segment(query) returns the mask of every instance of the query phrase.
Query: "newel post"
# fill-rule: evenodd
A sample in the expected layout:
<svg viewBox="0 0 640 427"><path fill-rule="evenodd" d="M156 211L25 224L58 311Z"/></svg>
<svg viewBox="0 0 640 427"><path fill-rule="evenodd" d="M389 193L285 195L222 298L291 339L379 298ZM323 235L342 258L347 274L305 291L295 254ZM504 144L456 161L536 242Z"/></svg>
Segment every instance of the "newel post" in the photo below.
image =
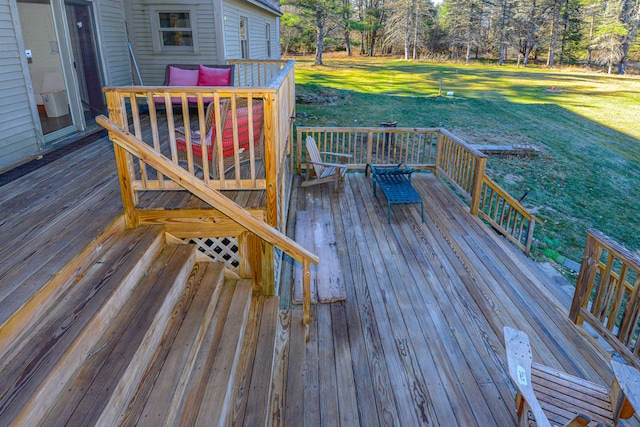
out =
<svg viewBox="0 0 640 427"><path fill-rule="evenodd" d="M472 187L470 210L471 215L477 215L480 203L480 200L482 191L482 187L486 165L486 157L476 157L476 161L474 173L474 177Z"/></svg>
<svg viewBox="0 0 640 427"><path fill-rule="evenodd" d="M569 314L569 319L576 324L582 324L582 319L580 316L580 309L588 304L589 297L588 293L595 278L601 249L597 247L597 242L595 238L591 233L591 230L587 230L587 239L574 295Z"/></svg>
<svg viewBox="0 0 640 427"><path fill-rule="evenodd" d="M133 183L135 176L133 158L125 149L114 143L114 151L123 204L125 221L128 228L134 228L138 226L139 222L135 208L138 202L138 196L137 192L133 187ZM105 91L110 120L114 122L120 127L126 130L128 126L127 123L126 109L117 91L112 89L107 89ZM109 137L112 141L116 136L110 133Z"/></svg>

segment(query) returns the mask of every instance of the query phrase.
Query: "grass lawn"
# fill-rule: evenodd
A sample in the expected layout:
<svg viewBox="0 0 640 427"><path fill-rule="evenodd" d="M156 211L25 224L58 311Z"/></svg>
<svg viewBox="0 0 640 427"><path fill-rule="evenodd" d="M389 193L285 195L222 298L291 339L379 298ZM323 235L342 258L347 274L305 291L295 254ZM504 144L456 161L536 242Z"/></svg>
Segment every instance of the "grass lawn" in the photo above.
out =
<svg viewBox="0 0 640 427"><path fill-rule="evenodd" d="M561 261L563 256L580 262L588 228L597 228L634 251L640 250L640 223L638 219L638 206L640 202L640 76L621 76L506 66L452 64L409 62L388 58L326 58L326 66L314 67L311 59L296 60L297 94L325 95L334 101L323 103L297 103L298 113L305 113L310 117L296 120L298 126L377 126L380 122L397 121L399 126L424 127L444 127L473 144L532 144L542 149L542 155L528 158L514 157L489 157L487 173L517 199L528 193L523 203L545 224L536 228L533 256L540 260L543 256ZM443 94L453 90L454 97L437 98L440 78L443 82Z"/></svg>

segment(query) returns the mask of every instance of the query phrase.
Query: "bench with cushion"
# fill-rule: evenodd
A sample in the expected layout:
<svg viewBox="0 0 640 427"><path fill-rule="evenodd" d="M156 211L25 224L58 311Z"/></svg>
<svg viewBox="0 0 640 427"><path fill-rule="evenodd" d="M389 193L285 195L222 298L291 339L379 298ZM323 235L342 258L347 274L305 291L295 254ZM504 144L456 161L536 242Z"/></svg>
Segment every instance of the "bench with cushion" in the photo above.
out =
<svg viewBox="0 0 640 427"><path fill-rule="evenodd" d="M189 64L170 64L166 66L164 86L194 87L201 86L234 86L235 65L211 65ZM177 105L181 104L181 99L177 97L172 97L172 104ZM156 97L154 101L158 104L165 104L164 98ZM191 105L197 103L197 98L189 96L188 101ZM212 98L204 98L205 104L210 103Z"/></svg>

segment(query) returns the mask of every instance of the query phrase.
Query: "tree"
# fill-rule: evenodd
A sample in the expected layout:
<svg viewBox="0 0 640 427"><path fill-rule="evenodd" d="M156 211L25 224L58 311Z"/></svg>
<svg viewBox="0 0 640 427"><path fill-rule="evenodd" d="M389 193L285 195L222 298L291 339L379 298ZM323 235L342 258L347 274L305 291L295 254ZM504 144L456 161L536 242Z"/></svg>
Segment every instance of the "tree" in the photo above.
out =
<svg viewBox="0 0 640 427"><path fill-rule="evenodd" d="M597 62L607 65L608 73L611 73L613 64L618 61L620 61L623 56L622 45L621 41L627 32L626 28L619 22L611 22L604 25L597 30L595 34L594 43L592 49L596 55Z"/></svg>
<svg viewBox="0 0 640 427"><path fill-rule="evenodd" d="M326 26L329 19L335 19L339 5L335 0L290 0L287 4L297 7L300 12L300 17L310 23L311 21L316 30L315 46L316 50L314 65L323 65L322 54L323 56L323 48Z"/></svg>

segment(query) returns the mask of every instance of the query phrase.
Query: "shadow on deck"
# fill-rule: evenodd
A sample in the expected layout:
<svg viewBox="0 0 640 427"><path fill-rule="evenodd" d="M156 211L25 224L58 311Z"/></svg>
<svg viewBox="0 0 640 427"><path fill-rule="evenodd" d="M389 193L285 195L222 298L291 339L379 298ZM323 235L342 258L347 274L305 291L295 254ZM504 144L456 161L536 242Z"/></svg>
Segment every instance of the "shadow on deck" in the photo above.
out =
<svg viewBox="0 0 640 427"><path fill-rule="evenodd" d="M516 424L514 398L515 390L508 376L502 329L506 325L525 331L531 338L535 361L602 384L610 384L612 375L607 356L595 348L567 318L568 307L561 307L547 287L549 279L536 265L468 212L468 208L433 174L416 174L412 182L425 201L425 221L421 224L419 208L412 205L392 206L391 224L387 224L387 210L383 195L374 198L370 179L361 174L348 174L340 193L336 195L330 185L304 189L295 184L290 219L297 211L328 210L332 212L342 270L347 288L346 302L314 305L310 344L306 350L304 414L306 425L335 425L340 421L345 425L411 425L512 426Z"/></svg>

